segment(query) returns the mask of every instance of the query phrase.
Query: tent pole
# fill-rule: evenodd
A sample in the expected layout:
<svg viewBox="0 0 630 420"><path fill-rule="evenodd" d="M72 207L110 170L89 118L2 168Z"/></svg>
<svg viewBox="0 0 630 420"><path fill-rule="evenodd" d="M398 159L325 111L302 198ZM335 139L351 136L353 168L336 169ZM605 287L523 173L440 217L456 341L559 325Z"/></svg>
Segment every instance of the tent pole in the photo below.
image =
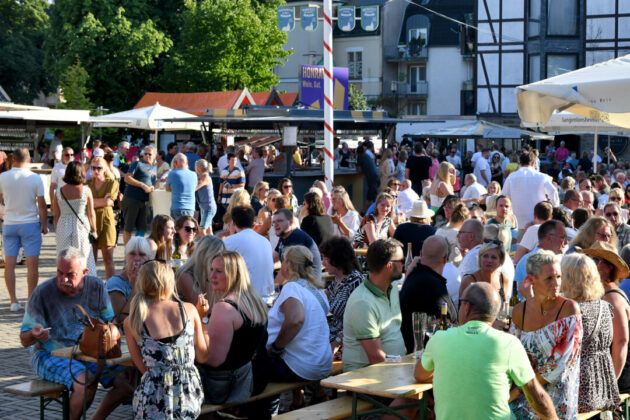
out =
<svg viewBox="0 0 630 420"><path fill-rule="evenodd" d="M156 129L155 132L155 144L156 150L159 150L158 137L158 129Z"/></svg>
<svg viewBox="0 0 630 420"><path fill-rule="evenodd" d="M608 147L607 160L607 164L609 168L610 166L610 135L608 135Z"/></svg>
<svg viewBox="0 0 630 420"><path fill-rule="evenodd" d="M594 132L594 153L593 172L596 173L597 173L597 160L598 140L598 132L597 127Z"/></svg>

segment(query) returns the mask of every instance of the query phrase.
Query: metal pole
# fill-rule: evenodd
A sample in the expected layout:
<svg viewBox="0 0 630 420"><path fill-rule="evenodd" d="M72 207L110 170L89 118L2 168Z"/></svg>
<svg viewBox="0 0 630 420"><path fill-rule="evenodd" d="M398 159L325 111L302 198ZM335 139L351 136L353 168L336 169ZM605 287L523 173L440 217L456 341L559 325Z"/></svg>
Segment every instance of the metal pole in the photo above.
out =
<svg viewBox="0 0 630 420"><path fill-rule="evenodd" d="M593 166L593 173L597 173L597 160L598 140L598 132L597 127L594 132L594 156L593 161L594 159Z"/></svg>
<svg viewBox="0 0 630 420"><path fill-rule="evenodd" d="M610 166L610 135L608 135L608 148L607 159L607 163L608 169Z"/></svg>
<svg viewBox="0 0 630 420"><path fill-rule="evenodd" d="M325 159L324 164L324 176L327 188L330 192L334 186L334 155L333 142L334 134L333 77L333 50L332 7L332 0L323 0L324 12L323 44L324 64L324 155Z"/></svg>

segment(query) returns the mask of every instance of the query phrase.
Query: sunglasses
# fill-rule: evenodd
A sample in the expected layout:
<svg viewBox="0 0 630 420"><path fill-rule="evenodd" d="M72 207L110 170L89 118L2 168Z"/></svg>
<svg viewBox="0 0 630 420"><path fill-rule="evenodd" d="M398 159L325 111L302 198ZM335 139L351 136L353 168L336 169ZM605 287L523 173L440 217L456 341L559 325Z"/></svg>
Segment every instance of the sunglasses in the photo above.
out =
<svg viewBox="0 0 630 420"><path fill-rule="evenodd" d="M395 186L399 186L402 184L398 183L393 183L390 185Z"/></svg>
<svg viewBox="0 0 630 420"><path fill-rule="evenodd" d="M497 240L488 239L484 239L484 243L488 244L491 243L499 246L503 246L503 243L501 241Z"/></svg>
<svg viewBox="0 0 630 420"><path fill-rule="evenodd" d="M609 199L612 201L621 201L621 197L610 197Z"/></svg>
<svg viewBox="0 0 630 420"><path fill-rule="evenodd" d="M104 169L103 167L97 166L93 166L90 168L94 171L100 171Z"/></svg>
<svg viewBox="0 0 630 420"><path fill-rule="evenodd" d="M390 260L390 262L395 263L404 263L404 259L401 259L397 260Z"/></svg>
<svg viewBox="0 0 630 420"><path fill-rule="evenodd" d="M292 188L294 186L290 185L284 185L283 188L284 189Z"/></svg>
<svg viewBox="0 0 630 420"><path fill-rule="evenodd" d="M620 214L617 212L608 212L610 213L605 213L605 216L610 217L614 216L618 216Z"/></svg>
<svg viewBox="0 0 630 420"><path fill-rule="evenodd" d="M196 232L198 231L198 228L193 226L193 227L188 226L184 226L184 229L187 233Z"/></svg>
<svg viewBox="0 0 630 420"><path fill-rule="evenodd" d="M69 157L71 157L75 155L73 154L66 153L65 155L64 153L64 156Z"/></svg>

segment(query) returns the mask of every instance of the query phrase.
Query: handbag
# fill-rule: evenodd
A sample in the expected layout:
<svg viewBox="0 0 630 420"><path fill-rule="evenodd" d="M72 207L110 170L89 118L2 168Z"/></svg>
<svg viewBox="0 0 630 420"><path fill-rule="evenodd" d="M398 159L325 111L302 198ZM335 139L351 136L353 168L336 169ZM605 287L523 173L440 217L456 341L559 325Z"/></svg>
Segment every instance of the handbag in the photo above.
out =
<svg viewBox="0 0 630 420"><path fill-rule="evenodd" d="M72 310L79 322L84 325L84 330L78 341L81 352L90 357L101 359L108 359L120 357L122 356L120 344L121 335L119 330L114 323L104 322L99 319L90 317L81 305L75 305Z"/></svg>
<svg viewBox="0 0 630 420"><path fill-rule="evenodd" d="M89 242L93 245L97 244L97 239L90 227L86 225L83 221L78 215L74 209L70 204L64 194L60 187L59 191L62 197L66 202L68 206L72 211L79 221L88 231L88 238Z"/></svg>

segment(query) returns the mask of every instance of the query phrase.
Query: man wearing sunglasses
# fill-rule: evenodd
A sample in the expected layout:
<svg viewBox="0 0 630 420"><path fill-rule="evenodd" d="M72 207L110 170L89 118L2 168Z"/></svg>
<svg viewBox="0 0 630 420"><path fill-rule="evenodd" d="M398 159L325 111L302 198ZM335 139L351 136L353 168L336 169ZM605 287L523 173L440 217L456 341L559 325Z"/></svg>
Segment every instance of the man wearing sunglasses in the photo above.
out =
<svg viewBox="0 0 630 420"><path fill-rule="evenodd" d="M154 190L153 186L157 177L157 169L155 165L156 149L152 146L146 146L141 156L141 160L132 163L129 167L124 179L126 186L122 203L121 202L124 218L123 240L126 245L129 240L134 230L139 234L143 234L147 228L147 217L149 198L149 194Z"/></svg>
<svg viewBox="0 0 630 420"><path fill-rule="evenodd" d="M537 379L524 348L517 338L509 334L494 329L492 325L499 311L501 301L496 289L488 283L479 282L471 285L464 292L460 300L459 327L436 332L427 345L421 360L417 363L414 375L417 382L434 384L435 413L437 420L474 418L485 419L503 419L510 418L510 409L508 403L512 382L521 387L534 412L543 419L557 419L553 402ZM466 372L465 380L458 381L452 379L462 377L462 372Z"/></svg>
<svg viewBox="0 0 630 420"><path fill-rule="evenodd" d="M49 189L49 196L52 203L55 199L56 189L61 187L65 185L63 179L65 175L66 168L68 164L74 157L74 152L71 147L67 147L63 149L61 155L61 159L54 167L51 173L51 181Z"/></svg>
<svg viewBox="0 0 630 420"><path fill-rule="evenodd" d="M626 244L630 243L630 226L622 221L621 210L620 205L616 202L609 202L604 206L603 211L604 217L612 223L614 227L617 234L618 242L618 251L621 252L621 250Z"/></svg>

